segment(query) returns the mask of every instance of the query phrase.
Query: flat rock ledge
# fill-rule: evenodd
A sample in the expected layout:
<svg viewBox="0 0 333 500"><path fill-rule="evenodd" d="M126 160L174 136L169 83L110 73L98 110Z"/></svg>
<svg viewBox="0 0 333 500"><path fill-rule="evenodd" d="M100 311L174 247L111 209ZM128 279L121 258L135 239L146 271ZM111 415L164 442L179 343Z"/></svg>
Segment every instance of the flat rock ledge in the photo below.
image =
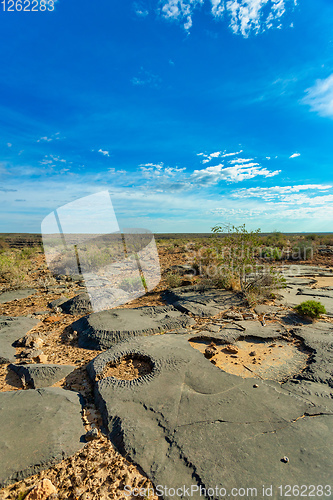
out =
<svg viewBox="0 0 333 500"><path fill-rule="evenodd" d="M19 290L14 290L1 293L0 294L0 304L2 304L16 300L18 300L26 298L37 293L37 290L33 289L17 289Z"/></svg>
<svg viewBox="0 0 333 500"><path fill-rule="evenodd" d="M15 361L15 355L16 351L13 344L22 337L30 330L40 322L36 319L31 318L22 316L23 317L18 317L0 316L0 364L4 364Z"/></svg>
<svg viewBox="0 0 333 500"><path fill-rule="evenodd" d="M183 328L187 326L195 324L195 321L172 306L149 306L144 307L102 311L82 318L72 324L71 326L73 330L78 332L79 338L79 346L88 349L92 349L103 350L109 348L119 342L138 336L152 335L174 329Z"/></svg>
<svg viewBox="0 0 333 500"><path fill-rule="evenodd" d="M9 368L16 373L22 379L24 376L25 383L35 389L51 386L59 381L65 377L74 370L77 368L73 365L40 364L20 365L10 364Z"/></svg>
<svg viewBox="0 0 333 500"><path fill-rule="evenodd" d="M69 456L75 454L84 444L83 436L85 432L80 414L81 408L79 394L58 388L46 388L48 389L10 391L0 393L0 487L16 482L47 468Z"/></svg>
<svg viewBox="0 0 333 500"><path fill-rule="evenodd" d="M163 335L130 340L117 345L100 355L88 365L88 372L95 385L95 396L111 440L121 452L140 465L155 485L164 485L163 496L165 500L173 498L172 489L168 494L168 488L206 488L206 493L193 492L190 496L185 493L183 498L220 499L222 494L215 491L226 488L226 498L233 488L257 488L258 498L262 498L262 484L272 485L272 499L280 498L278 487L282 484L330 484L332 476L333 424L332 400L328 398L329 388L326 384L316 384L317 401L313 402L309 396L310 386L294 392L292 383L284 390L279 383L252 378L245 379L224 372L212 364L197 350L192 348L188 341L190 335ZM108 363L113 363L125 356L151 358L152 372L132 380L119 380L114 377L103 378L103 372ZM318 386L322 387L322 398Z"/></svg>
<svg viewBox="0 0 333 500"><path fill-rule="evenodd" d="M207 317L213 316L233 306L239 306L243 304L244 300L241 296L234 292L200 285L192 285L190 286L177 288L164 292L163 297L166 302L172 305L181 311L187 313L191 313L196 316Z"/></svg>

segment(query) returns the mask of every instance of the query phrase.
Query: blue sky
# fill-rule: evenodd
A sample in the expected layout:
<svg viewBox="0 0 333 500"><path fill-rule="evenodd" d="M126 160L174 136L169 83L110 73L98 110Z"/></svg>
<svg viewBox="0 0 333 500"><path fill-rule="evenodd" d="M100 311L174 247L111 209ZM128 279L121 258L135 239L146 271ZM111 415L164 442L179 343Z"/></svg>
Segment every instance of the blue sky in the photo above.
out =
<svg viewBox="0 0 333 500"><path fill-rule="evenodd" d="M109 189L120 227L143 227L155 232L209 232L213 225L226 222L264 231L332 231L333 209L333 2L329 0L105 0L58 0L53 11L37 12L0 12L0 232L39 232L43 218L57 208L76 199Z"/></svg>

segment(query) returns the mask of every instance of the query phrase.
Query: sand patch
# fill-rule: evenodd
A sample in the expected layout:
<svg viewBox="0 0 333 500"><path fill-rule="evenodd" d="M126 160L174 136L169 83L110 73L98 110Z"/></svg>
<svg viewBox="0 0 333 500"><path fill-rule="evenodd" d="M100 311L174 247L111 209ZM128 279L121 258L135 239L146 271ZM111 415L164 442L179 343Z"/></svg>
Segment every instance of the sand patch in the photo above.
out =
<svg viewBox="0 0 333 500"><path fill-rule="evenodd" d="M192 339L190 343L192 347L197 349L205 355L211 362L224 371L245 378L253 377L278 381L282 382L300 372L306 367L310 353L303 349L298 342L287 342L282 340L266 341L252 338L238 341L231 345L227 344L218 345L202 339Z"/></svg>

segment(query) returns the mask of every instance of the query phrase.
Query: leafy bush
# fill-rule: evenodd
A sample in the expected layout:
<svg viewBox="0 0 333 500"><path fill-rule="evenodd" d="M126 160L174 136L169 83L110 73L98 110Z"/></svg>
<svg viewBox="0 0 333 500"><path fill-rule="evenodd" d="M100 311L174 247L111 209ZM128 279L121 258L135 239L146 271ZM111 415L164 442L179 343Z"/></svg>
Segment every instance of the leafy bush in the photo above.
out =
<svg viewBox="0 0 333 500"><path fill-rule="evenodd" d="M326 310L324 306L320 302L312 300L310 300L303 302L294 308L300 315L305 316L312 318L319 318L321 314L326 314Z"/></svg>
<svg viewBox="0 0 333 500"><path fill-rule="evenodd" d="M180 286L182 281L182 279L180 275L176 273L170 272L168 272L165 277L165 280L169 288L176 288Z"/></svg>
<svg viewBox="0 0 333 500"><path fill-rule="evenodd" d="M313 258L314 249L312 240L302 240L304 241L299 241L292 249L291 259L294 260L308 260Z"/></svg>

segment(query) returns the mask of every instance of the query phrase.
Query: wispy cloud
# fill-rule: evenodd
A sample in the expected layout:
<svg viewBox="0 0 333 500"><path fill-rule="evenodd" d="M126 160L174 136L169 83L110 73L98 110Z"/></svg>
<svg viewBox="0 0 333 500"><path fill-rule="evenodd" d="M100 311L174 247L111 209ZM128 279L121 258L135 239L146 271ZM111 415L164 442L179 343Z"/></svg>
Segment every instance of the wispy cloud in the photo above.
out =
<svg viewBox="0 0 333 500"><path fill-rule="evenodd" d="M292 154L289 158L295 158L300 156L300 153L296 153Z"/></svg>
<svg viewBox="0 0 333 500"><path fill-rule="evenodd" d="M138 76L132 78L131 81L134 86L147 86L151 87L156 88L160 85L162 80L159 76L149 71L148 71L141 67L140 71L138 75Z"/></svg>
<svg viewBox="0 0 333 500"><path fill-rule="evenodd" d="M327 191L333 188L333 185L325 184L303 184L305 185L283 186L262 187L248 188L242 188L236 191L235 191L230 195L234 198L259 198L267 201L280 200L286 202L298 202L308 200L311 198L309 197L298 194L303 191ZM330 200L328 199L323 200L325 195L320 197L321 202L328 201Z"/></svg>
<svg viewBox="0 0 333 500"><path fill-rule="evenodd" d="M314 86L306 90L306 95L302 101L305 104L310 106L311 111L316 112L320 115L329 117L333 119L333 74L325 79L317 80Z"/></svg>
<svg viewBox="0 0 333 500"><path fill-rule="evenodd" d="M145 18L146 17L149 15L149 11L145 4L141 2L134 2L133 4L133 8L135 12L135 14L139 17Z"/></svg>
<svg viewBox="0 0 333 500"><path fill-rule="evenodd" d="M281 20L287 9L291 9L297 4L296 0L193 0L160 0L160 13L164 18L181 22L187 32L192 27L194 11L205 3L210 3L210 8L212 16L216 19L226 18L229 22L229 26L234 33L247 37L252 33L258 34L274 27L281 28Z"/></svg>
<svg viewBox="0 0 333 500"><path fill-rule="evenodd" d="M109 151L100 149L97 151L105 156L109 156L108 157L110 156Z"/></svg>
<svg viewBox="0 0 333 500"><path fill-rule="evenodd" d="M279 174L281 170L269 171L268 169L260 167L258 163L251 163L247 165L235 165L226 167L222 164L205 168L200 170L195 170L191 176L191 180L197 184L206 185L204 186L216 184L221 181L234 182L238 182L256 177L257 176L272 177Z"/></svg>

